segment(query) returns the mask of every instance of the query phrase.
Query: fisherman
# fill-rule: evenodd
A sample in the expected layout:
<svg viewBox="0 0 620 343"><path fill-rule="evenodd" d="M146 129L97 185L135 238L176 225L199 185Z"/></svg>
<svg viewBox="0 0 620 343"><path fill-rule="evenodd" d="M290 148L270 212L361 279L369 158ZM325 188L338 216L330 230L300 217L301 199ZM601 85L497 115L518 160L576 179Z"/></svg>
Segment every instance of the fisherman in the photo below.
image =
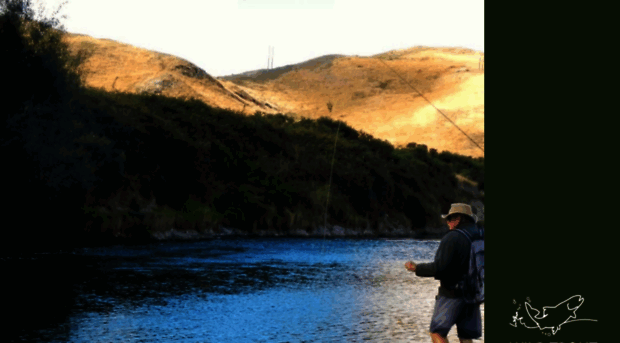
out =
<svg viewBox="0 0 620 343"><path fill-rule="evenodd" d="M469 342L482 336L482 325L480 304L468 304L464 301L461 289L457 287L457 283L467 274L470 251L470 243L467 237L461 233L454 230L458 228L468 232L472 238L477 234L477 218L472 212L471 206L459 203L453 203L448 214L441 217L446 220L450 230L441 240L434 261L430 263L416 264L410 261L405 263L405 268L421 277L435 277L440 283L430 326L431 339L433 343L439 343L448 342L447 335L453 325L457 325L457 334L461 343Z"/></svg>

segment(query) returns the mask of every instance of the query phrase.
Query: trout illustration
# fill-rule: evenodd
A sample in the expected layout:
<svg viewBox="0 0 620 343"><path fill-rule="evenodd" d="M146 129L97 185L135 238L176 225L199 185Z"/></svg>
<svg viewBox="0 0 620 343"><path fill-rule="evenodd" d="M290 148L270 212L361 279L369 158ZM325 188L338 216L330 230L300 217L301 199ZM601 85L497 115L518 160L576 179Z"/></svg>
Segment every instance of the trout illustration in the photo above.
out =
<svg viewBox="0 0 620 343"><path fill-rule="evenodd" d="M554 336L560 328L560 326L577 318L576 313L577 309L583 304L584 300L580 295L576 295L562 302L555 306L544 306L541 314L539 310L534 308L527 302L525 302L525 307L529 317L534 321L540 330L547 329L551 329Z"/></svg>

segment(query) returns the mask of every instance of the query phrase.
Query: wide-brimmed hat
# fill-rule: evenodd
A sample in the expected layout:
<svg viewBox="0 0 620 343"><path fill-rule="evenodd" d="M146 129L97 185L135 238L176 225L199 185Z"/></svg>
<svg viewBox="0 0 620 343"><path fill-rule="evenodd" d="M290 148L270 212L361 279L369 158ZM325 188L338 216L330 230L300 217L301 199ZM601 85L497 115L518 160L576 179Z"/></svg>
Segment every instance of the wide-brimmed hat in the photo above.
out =
<svg viewBox="0 0 620 343"><path fill-rule="evenodd" d="M453 214L463 214L471 217L474 221L475 222L477 222L477 216L473 214L471 206L466 204L459 203L455 203L453 204L452 204L448 214L442 215L441 215L444 219Z"/></svg>

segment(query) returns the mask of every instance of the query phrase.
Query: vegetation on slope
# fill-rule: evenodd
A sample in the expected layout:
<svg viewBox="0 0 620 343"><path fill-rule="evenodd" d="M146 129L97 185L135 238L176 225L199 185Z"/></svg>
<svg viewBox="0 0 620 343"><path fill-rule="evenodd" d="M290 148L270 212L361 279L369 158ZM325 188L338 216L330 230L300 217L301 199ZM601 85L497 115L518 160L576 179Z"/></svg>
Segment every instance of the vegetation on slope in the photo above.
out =
<svg viewBox="0 0 620 343"><path fill-rule="evenodd" d="M20 219L6 229L10 245L80 241L102 242L117 237L127 240L146 240L152 233L171 229L200 230L230 227L253 233L263 229L285 234L299 229L312 231L323 224L326 212L328 224L354 228L375 228L387 218L393 223L416 229L441 225L439 214L448 210L450 202L465 200L457 191L457 172L483 184L483 160L447 153L440 154L421 145L396 149L390 144L328 117L296 120L289 116L256 114L252 116L211 107L198 100L186 100L149 94L131 94L86 88L80 83L79 66L80 56L69 55L53 23L35 22L23 6L4 7L0 18L0 37L3 42L4 57L14 71L5 81L11 93L4 105L1 147L8 171L3 193L9 201L6 214ZM337 130L338 138L328 207L326 207L332 157ZM11 5L21 1L3 1Z"/></svg>

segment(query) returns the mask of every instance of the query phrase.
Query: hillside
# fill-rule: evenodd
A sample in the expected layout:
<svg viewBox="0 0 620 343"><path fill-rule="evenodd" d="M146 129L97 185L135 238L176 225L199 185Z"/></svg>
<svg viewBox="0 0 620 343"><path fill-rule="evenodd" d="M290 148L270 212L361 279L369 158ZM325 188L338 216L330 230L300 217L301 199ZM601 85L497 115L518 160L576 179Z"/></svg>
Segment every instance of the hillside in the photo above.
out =
<svg viewBox="0 0 620 343"><path fill-rule="evenodd" d="M484 148L484 71L478 69L480 59L485 54L466 49L417 47L409 49L389 52L371 57L343 56L325 59L320 63L300 64L283 74L277 69L257 73L260 77L249 78L250 73L220 78L225 85L239 84L254 91L270 102L275 103L284 111L311 118L330 115L326 102L331 101L334 105L332 115L343 120L356 129L362 130L398 146L413 142L426 145L441 151L445 150L475 157L483 156L483 152L472 143L405 82L401 77L420 92L479 144ZM269 71L278 74L276 78L268 77ZM387 67L397 72L400 77Z"/></svg>
<svg viewBox="0 0 620 343"><path fill-rule="evenodd" d="M89 36L76 34L65 34L64 39L73 53L83 52L87 57L82 67L86 85L108 91L142 94L146 93L158 94L180 98L194 98L202 101L211 106L233 110L244 110L248 113L259 111L270 113L276 113L278 109L269 104L250 96L240 88L233 85L224 86L221 82L190 62L174 56L139 48L107 39L97 39Z"/></svg>
<svg viewBox="0 0 620 343"><path fill-rule="evenodd" d="M188 61L169 55L138 48L106 39L98 39L81 35L68 34L65 38L74 52L83 51L89 56L83 65L87 85L105 90L133 93L154 93L183 98L196 98L212 106L239 111L249 114L259 111L266 113L287 113L298 117L316 118L326 116L343 120L352 127L399 146L412 142L426 145L430 148L476 157L482 157L484 153L412 89L401 77L418 90L480 145L484 148L484 71L478 69L479 60L485 54L467 49L417 47L409 49L392 51L369 57L333 55L324 56L301 63L267 70L251 71L236 75L214 78ZM332 113L327 109L326 102L334 104ZM387 67L396 71L400 77Z"/></svg>
<svg viewBox="0 0 620 343"><path fill-rule="evenodd" d="M4 246L12 249L111 244L118 242L140 243L167 236L167 232L193 232L204 237L232 234L256 236L315 236L338 235L378 237L420 237L445 227L441 216L454 202L484 204L484 159L428 149L420 144L397 147L350 125L367 126L361 117L366 109L378 118L388 113L390 100L408 96L398 81L390 81L372 62L408 65L409 54L425 62L421 49L373 57L324 56L301 64L217 79L185 60L110 41L65 33L17 16L0 16L0 35L8 72L0 148L12 187L7 187L6 197L11 200L6 211L19 220L6 234ZM325 99L334 104L334 109L317 119L301 117L285 107L302 100L317 107L306 112L319 117ZM411 80L434 96L448 73L442 77ZM351 111L347 122L335 119L346 116L346 110ZM421 76L434 69L430 68L418 69ZM445 50L450 57L456 51ZM273 115L262 112L285 112Z"/></svg>

